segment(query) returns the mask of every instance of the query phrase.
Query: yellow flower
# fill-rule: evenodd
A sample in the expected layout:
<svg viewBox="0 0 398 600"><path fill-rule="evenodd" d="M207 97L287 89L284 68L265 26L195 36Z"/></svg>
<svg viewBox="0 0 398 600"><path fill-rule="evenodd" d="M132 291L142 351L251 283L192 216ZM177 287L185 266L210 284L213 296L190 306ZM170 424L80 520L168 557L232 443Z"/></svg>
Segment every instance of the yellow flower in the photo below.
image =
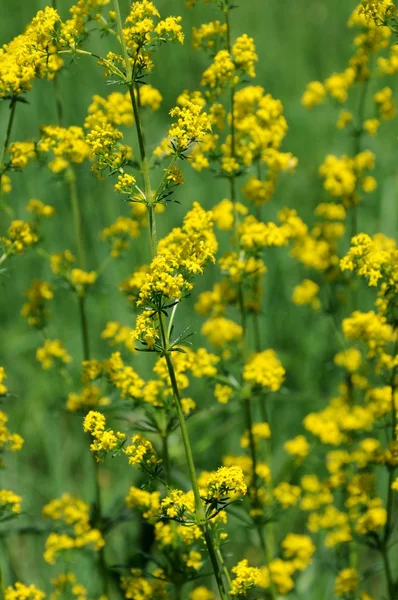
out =
<svg viewBox="0 0 398 600"><path fill-rule="evenodd" d="M31 199L28 203L26 209L29 212L33 212L34 215L38 217L50 217L54 216L56 212L54 207L45 204L37 199Z"/></svg>
<svg viewBox="0 0 398 600"><path fill-rule="evenodd" d="M359 581L358 573L355 569L351 568L346 568L339 572L336 578L334 591L337 596L341 597L348 593L353 592L357 589Z"/></svg>
<svg viewBox="0 0 398 600"><path fill-rule="evenodd" d="M248 382L263 387L265 387L274 392L279 390L284 380L285 374L285 370L279 360L274 350L269 349L259 353L253 354L249 359L245 365L243 375L243 379Z"/></svg>
<svg viewBox="0 0 398 600"><path fill-rule="evenodd" d="M317 296L321 287L312 280L306 279L294 288L292 297L292 301L299 306L307 304L310 304L314 310L318 310L321 305L320 300Z"/></svg>
<svg viewBox="0 0 398 600"><path fill-rule="evenodd" d="M313 81L308 84L306 89L302 97L301 101L304 107L309 109L322 103L325 97L326 93L325 87L321 82L317 81Z"/></svg>
<svg viewBox="0 0 398 600"><path fill-rule="evenodd" d="M46 594L37 588L32 584L28 586L17 581L14 586L10 586L5 589L5 596L4 600L44 600Z"/></svg>
<svg viewBox="0 0 398 600"><path fill-rule="evenodd" d="M46 339L43 346L39 347L36 352L36 358L41 364L44 370L52 368L56 364L59 368L71 362L73 358L68 353L59 339L50 340L52 339Z"/></svg>

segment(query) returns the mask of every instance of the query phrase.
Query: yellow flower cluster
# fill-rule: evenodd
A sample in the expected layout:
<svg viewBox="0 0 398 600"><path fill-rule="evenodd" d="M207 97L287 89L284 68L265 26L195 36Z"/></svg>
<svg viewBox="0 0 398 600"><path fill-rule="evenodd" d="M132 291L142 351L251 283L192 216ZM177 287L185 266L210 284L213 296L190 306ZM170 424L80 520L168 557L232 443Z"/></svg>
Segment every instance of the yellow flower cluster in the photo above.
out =
<svg viewBox="0 0 398 600"><path fill-rule="evenodd" d="M72 361L72 357L68 353L59 339L50 340L52 339L46 339L43 345L36 350L36 358L41 364L43 369L47 370L51 368L55 365L60 368Z"/></svg>
<svg viewBox="0 0 398 600"><path fill-rule="evenodd" d="M265 387L274 392L279 390L284 380L285 375L285 371L274 350L269 349L262 352L253 354L244 366L243 379L247 382L257 386Z"/></svg>
<svg viewBox="0 0 398 600"><path fill-rule="evenodd" d="M137 434L132 437L130 445L125 447L124 452L128 457L129 464L139 466L144 469L149 469L160 462L156 455L156 453L152 444L149 440L145 439L143 435Z"/></svg>
<svg viewBox="0 0 398 600"><path fill-rule="evenodd" d="M18 219L12 221L8 229L8 237L1 237L0 240L4 244L6 253L10 255L15 253L20 254L27 248L37 243L39 239L38 235L35 230L33 224Z"/></svg>
<svg viewBox="0 0 398 600"><path fill-rule="evenodd" d="M28 300L23 306L21 310L21 315L26 318L29 325L41 329L45 326L49 313L46 307L46 303L51 300L52 300L54 295L52 286L44 281L38 280L34 280L31 286L26 293Z"/></svg>
<svg viewBox="0 0 398 600"><path fill-rule="evenodd" d="M6 394L7 392L7 388L4 382L7 377L4 367L0 366L0 396L2 396Z"/></svg>
<svg viewBox="0 0 398 600"><path fill-rule="evenodd" d="M140 232L138 222L129 217L119 216L113 224L101 231L101 239L107 240L110 245L111 249L110 255L114 258L118 258L122 253L130 247L131 240L139 236Z"/></svg>
<svg viewBox="0 0 398 600"><path fill-rule="evenodd" d="M49 168L55 173L60 173L69 167L71 163L76 164L80 164L90 156L90 148L85 139L84 133L82 127L72 126L68 128L52 125L42 127L39 141L37 145L37 150L39 154L52 154L53 158L48 164Z"/></svg>
<svg viewBox="0 0 398 600"><path fill-rule="evenodd" d="M31 212L37 217L50 217L54 216L56 212L54 207L50 205L45 204L37 199L31 199L28 203L26 208L27 212Z"/></svg>
<svg viewBox="0 0 398 600"><path fill-rule="evenodd" d="M340 268L343 270L355 271L361 276L367 279L370 286L377 286L380 279L384 278L389 285L397 285L398 281L398 252L395 241L381 236L376 236L372 239L369 235L362 233L351 239L351 247L347 254L340 260Z"/></svg>
<svg viewBox="0 0 398 600"><path fill-rule="evenodd" d="M71 534L67 533L50 533L46 541L45 547L44 558L48 564L55 564L57 558L59 553L70 549L91 547L95 551L99 551L104 545L104 540L101 533L98 529L92 528L90 522L90 508L88 504L78 498L65 493L61 498L52 500L43 507L43 517L64 523L71 530Z"/></svg>
<svg viewBox="0 0 398 600"><path fill-rule="evenodd" d="M110 404L110 401L108 397L104 396L100 388L94 385L86 385L80 393L70 393L67 398L66 407L68 411L73 412L90 409L102 406L106 406Z"/></svg>
<svg viewBox="0 0 398 600"><path fill-rule="evenodd" d="M363 174L367 171L374 168L375 162L375 156L371 151L366 150L351 158L345 155L338 157L334 155L328 155L319 170L320 174L324 179L324 189L333 197L338 197L342 199L343 203L347 206L358 203L359 199L358 192L358 185L366 193L371 193L378 186L373 176Z"/></svg>
<svg viewBox="0 0 398 600"><path fill-rule="evenodd" d="M144 382L134 369L129 365L125 365L122 359L120 352L114 352L109 359L103 361L102 366L111 384L117 389L118 389L121 397L140 398L142 397Z"/></svg>
<svg viewBox="0 0 398 600"><path fill-rule="evenodd" d="M101 338L109 341L111 345L117 345L121 344L125 346L125 348L131 352L134 352L134 330L128 326L124 326L118 322L114 321L111 321L106 324L105 328L101 334Z"/></svg>
<svg viewBox="0 0 398 600"><path fill-rule="evenodd" d="M308 279L305 279L298 285L294 288L292 296L292 300L295 304L299 306L309 304L314 310L318 310L320 308L321 304L318 294L320 289L319 285L313 281Z"/></svg>
<svg viewBox="0 0 398 600"><path fill-rule="evenodd" d="M44 600L46 594L40 590L32 584L27 587L24 583L16 582L14 586L8 586L5 590L4 600Z"/></svg>
<svg viewBox="0 0 398 600"><path fill-rule="evenodd" d="M38 12L26 28L24 33L16 37L0 49L0 98L15 97L30 89L35 78L46 78L51 79L61 67L64 62L53 52L57 50L54 44L56 27L62 22L55 8L48 7Z"/></svg>
<svg viewBox="0 0 398 600"><path fill-rule="evenodd" d="M4 489L0 489L0 516L4 512L9 512L19 514L21 511L21 507L22 497L14 493L13 491Z"/></svg>
<svg viewBox="0 0 398 600"><path fill-rule="evenodd" d="M0 411L0 450L2 451L9 450L13 452L17 452L22 448L24 441L20 435L16 433L11 433L8 429L7 425L8 419L7 415L2 411ZM0 464L3 465L3 461L1 461Z"/></svg>
<svg viewBox="0 0 398 600"><path fill-rule="evenodd" d="M101 462L108 452L114 452L119 451L124 442L126 435L120 432L115 432L111 429L106 429L106 419L104 415L96 411L90 411L83 420L83 430L90 433L93 439L90 448L94 455L97 461Z"/></svg>
<svg viewBox="0 0 398 600"><path fill-rule="evenodd" d="M220 38L224 40L227 30L227 25L218 20L203 24L198 27L193 27L192 34L192 40L193 48L197 49L201 48L210 50L211 51L215 51L219 44Z"/></svg>
<svg viewBox="0 0 398 600"><path fill-rule="evenodd" d="M203 268L208 261L214 261L214 256L217 249L217 244L212 227L212 213L204 211L198 203L194 203L192 210L187 213L182 227L173 229L171 233L159 242L157 255L153 260L143 282L139 296L138 305L152 306L156 311L164 304L165 300L172 300L179 299L193 287L191 281L192 277L203 272ZM145 333L144 327L137 334L137 338L144 341Z"/></svg>

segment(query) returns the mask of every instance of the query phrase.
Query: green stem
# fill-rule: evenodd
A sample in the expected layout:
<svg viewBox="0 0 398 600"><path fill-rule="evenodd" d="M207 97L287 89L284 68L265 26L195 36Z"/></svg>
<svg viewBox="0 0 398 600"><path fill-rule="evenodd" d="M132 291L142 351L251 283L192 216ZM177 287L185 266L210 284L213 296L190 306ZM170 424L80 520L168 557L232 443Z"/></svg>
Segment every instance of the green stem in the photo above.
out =
<svg viewBox="0 0 398 600"><path fill-rule="evenodd" d="M96 516L94 525L102 532L102 526L101 493L99 479L99 464L92 454L93 459L95 476L94 480L95 484L95 512ZM102 584L102 591L109 599L109 585L105 555L105 545L99 550L98 557L98 565L100 573L100 577Z"/></svg>
<svg viewBox="0 0 398 600"><path fill-rule="evenodd" d="M390 561L389 559L387 545L383 544L380 550L382 556L387 583L388 592L389 596L389 600L396 600L395 585L392 573Z"/></svg>
<svg viewBox="0 0 398 600"><path fill-rule="evenodd" d="M113 0L114 9L116 14L116 18L119 42L121 46L122 54L125 65L126 77L126 84L128 88L132 105L136 128L141 162L141 171L144 183L144 190L145 200L148 210L149 229L151 245L151 253L152 257L156 255L157 240L156 231L156 225L153 201L152 187L151 187L149 166L146 154L144 136L136 94L138 95L138 90L133 81L133 71L130 63L130 59L124 37L123 28L119 4L118 0Z"/></svg>
<svg viewBox="0 0 398 600"><path fill-rule="evenodd" d="M79 267L83 269L85 266L85 256L83 243L82 226L82 218L77 190L76 177L72 167L69 166L65 176L68 184L69 190L72 213L74 231L78 255Z"/></svg>
<svg viewBox="0 0 398 600"><path fill-rule="evenodd" d="M10 140L13 125L14 121L17 102L16 98L12 98L9 109L10 109L9 115L3 147L0 162L0 205L11 217L13 214L13 210L4 203L3 202L2 180L5 170L5 159Z"/></svg>
<svg viewBox="0 0 398 600"><path fill-rule="evenodd" d="M59 75L57 74L53 78L54 86L55 105L58 124L63 127L64 122L64 118L62 100L62 96L59 84Z"/></svg>
<svg viewBox="0 0 398 600"><path fill-rule="evenodd" d="M207 549L212 565L214 574L220 594L222 600L227 600L228 596L226 592L218 561L210 525L207 520L202 500L200 494L192 450L185 418L181 404L181 399L172 359L169 348L169 341L167 337L162 315L161 314L159 319L165 358L172 387L174 400L181 433L193 492L195 501L195 510L197 522L203 533L206 543Z"/></svg>
<svg viewBox="0 0 398 600"><path fill-rule="evenodd" d="M89 342L88 327L86 310L85 297L79 295L78 299L79 309L81 328L81 332L83 352L83 356L86 361L90 359L90 351Z"/></svg>

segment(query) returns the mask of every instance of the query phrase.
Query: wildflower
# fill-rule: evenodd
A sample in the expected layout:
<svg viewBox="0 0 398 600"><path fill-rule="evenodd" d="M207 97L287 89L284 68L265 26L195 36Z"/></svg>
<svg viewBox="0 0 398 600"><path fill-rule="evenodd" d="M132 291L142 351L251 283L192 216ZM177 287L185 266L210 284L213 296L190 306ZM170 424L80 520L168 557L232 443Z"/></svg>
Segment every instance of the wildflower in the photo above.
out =
<svg viewBox="0 0 398 600"><path fill-rule="evenodd" d="M337 596L341 597L348 593L353 592L357 589L359 581L358 575L355 569L351 568L346 568L339 572L336 578L334 591Z"/></svg>
<svg viewBox="0 0 398 600"><path fill-rule="evenodd" d="M103 369L112 385L117 389L118 389L122 398L128 396L132 398L138 398L142 397L142 391L144 386L144 382L130 365L126 366L122 360L120 352L116 352L111 355L111 357L103 362Z"/></svg>
<svg viewBox="0 0 398 600"><path fill-rule="evenodd" d="M83 431L91 433L93 440L90 446L90 449L93 453L97 461L101 462L106 454L111 451L115 452L119 451L123 444L126 436L120 432L115 432L111 429L105 429L106 421L104 415L96 411L90 411L83 420Z"/></svg>
<svg viewBox="0 0 398 600"><path fill-rule="evenodd" d="M189 600L216 600L216 597L212 591L211 591L207 588L203 586L199 586L192 591L189 596Z"/></svg>
<svg viewBox="0 0 398 600"><path fill-rule="evenodd" d="M41 132L40 139L37 145L37 152L47 154L52 153L53 159L47 164L53 172L58 173L66 169L72 164L80 164L90 156L90 148L85 139L84 133L82 128L74 126L66 128L50 125L41 127Z"/></svg>
<svg viewBox="0 0 398 600"><path fill-rule="evenodd" d="M70 393L67 398L66 409L71 412L75 412L83 409L109 405L110 401L108 397L103 396L102 391L96 385L86 385L80 393Z"/></svg>
<svg viewBox="0 0 398 600"><path fill-rule="evenodd" d="M31 199L28 203L26 209L28 212L32 212L36 217L50 217L54 216L56 212L53 206L45 204L37 199Z"/></svg>
<svg viewBox="0 0 398 600"><path fill-rule="evenodd" d="M79 296L84 296L87 288L95 283L98 274L94 271L89 272L79 268L73 268L70 273L70 280L76 291Z"/></svg>
<svg viewBox="0 0 398 600"><path fill-rule="evenodd" d="M20 254L27 248L38 242L39 238L31 223L21 220L13 220L8 229L8 237L4 237L0 239L5 245L6 251L9 255L14 253Z"/></svg>
<svg viewBox="0 0 398 600"><path fill-rule="evenodd" d="M169 130L169 136L172 140L173 147L178 154L180 154L187 150L192 143L199 142L203 140L207 132L211 130L211 125L209 117L207 113L203 113L201 106L191 102L182 108L178 106L170 111L170 115L177 118L176 122L172 124Z"/></svg>
<svg viewBox="0 0 398 600"><path fill-rule="evenodd" d="M157 307L162 298L173 299L179 299L192 288L191 280L194 275L203 272L204 265L209 261L214 261L214 255L217 249L217 243L212 228L212 214L203 210L198 203L194 203L192 210L187 213L182 227L173 229L171 233L159 242L157 255L153 260L143 283L139 297L138 304L152 304Z"/></svg>
<svg viewBox="0 0 398 600"><path fill-rule="evenodd" d="M289 561L285 561L278 558L271 561L268 566L269 570L269 574L271 581L275 584L277 588L279 593L285 595L294 588L294 583L292 577L295 570L294 562Z"/></svg>
<svg viewBox="0 0 398 600"><path fill-rule="evenodd" d="M4 489L0 489L0 515L4 511L8 511L12 513L19 514L21 511L21 507L22 497L14 493L13 491Z"/></svg>
<svg viewBox="0 0 398 600"><path fill-rule="evenodd" d="M6 394L7 392L7 388L4 382L7 377L4 367L0 366L0 396L2 396Z"/></svg>
<svg viewBox="0 0 398 600"><path fill-rule="evenodd" d="M41 364L43 369L51 369L55 364L60 367L71 362L73 358L68 353L60 340L56 340L46 339L43 346L39 347L36 352L36 358Z"/></svg>
<svg viewBox="0 0 398 600"><path fill-rule="evenodd" d="M32 584L28 586L17 581L14 586L10 586L5 589L5 600L44 600L46 594L40 590Z"/></svg>
<svg viewBox="0 0 398 600"><path fill-rule="evenodd" d="M65 251L51 255L50 260L50 267L53 273L57 275L61 275L65 276L70 270L70 266L75 261L75 257L69 250L65 250Z"/></svg>
<svg viewBox="0 0 398 600"><path fill-rule="evenodd" d="M31 286L26 293L28 300L23 306L21 310L21 315L27 319L29 325L41 329L45 326L48 315L49 314L46 308L46 303L53 299L53 289L51 285L43 281L38 280L34 280Z"/></svg>
<svg viewBox="0 0 398 600"><path fill-rule="evenodd" d="M119 257L123 251L127 250L130 246L131 240L140 235L138 222L128 217L121 216L111 225L101 231L101 239L107 240L110 244L111 248L111 256L115 258Z"/></svg>
<svg viewBox="0 0 398 600"><path fill-rule="evenodd" d="M326 91L322 83L318 81L313 81L308 84L301 101L304 106L309 109L322 103L326 95Z"/></svg>
<svg viewBox="0 0 398 600"><path fill-rule="evenodd" d="M151 492L132 486L129 490L128 494L125 500L127 507L134 509L137 508L142 512L143 518L150 520L155 518L160 512L160 492Z"/></svg>
<svg viewBox="0 0 398 600"><path fill-rule="evenodd" d="M345 367L348 371L352 373L357 371L361 364L362 360L361 353L358 349L354 348L350 348L346 350L336 354L334 358L334 361L337 366Z"/></svg>
<svg viewBox="0 0 398 600"><path fill-rule="evenodd" d="M127 350L134 353L134 330L130 327L121 325L119 322L111 321L106 324L105 328L101 334L101 338L105 339L110 341L111 345L123 344Z"/></svg>
<svg viewBox="0 0 398 600"><path fill-rule="evenodd" d="M318 310L320 307L320 301L317 295L320 289L319 285L313 281L308 279L304 279L299 285L295 287L293 292L292 299L294 303L299 306L301 305L310 304L314 310Z"/></svg>
<svg viewBox="0 0 398 600"><path fill-rule="evenodd" d="M305 458L309 454L310 446L304 435L299 435L294 438L285 442L284 447L285 451L289 454L295 456L299 458Z"/></svg>
<svg viewBox="0 0 398 600"><path fill-rule="evenodd" d="M9 450L15 452L20 451L24 443L24 440L19 434L10 432L6 424L8 422L8 418L6 414L2 411L0 411L0 451ZM3 461L1 461L0 464L3 465Z"/></svg>
<svg viewBox="0 0 398 600"><path fill-rule="evenodd" d="M290 532L284 539L281 544L284 551L284 556L292 561L294 568L298 570L305 570L311 562L312 556L316 549L310 537L305 535L298 535Z"/></svg>
<svg viewBox="0 0 398 600"><path fill-rule="evenodd" d="M252 436L255 444L257 445L262 441L260 440L270 439L271 435L271 431L268 423L264 422L265 423L256 423L252 425ZM250 448L250 437L249 432L247 429L241 438L240 443L242 448Z"/></svg>
<svg viewBox="0 0 398 600"><path fill-rule="evenodd" d="M23 170L27 166L30 161L36 157L36 150L35 145L33 141L25 141L23 142L14 142L10 145L9 150L10 155L11 153L11 164L15 169Z"/></svg>
<svg viewBox="0 0 398 600"><path fill-rule="evenodd" d="M254 40L244 33L242 36L238 37L232 47L232 53L235 66L245 74L253 78L255 77L255 70L254 66L258 59L255 49Z"/></svg>
<svg viewBox="0 0 398 600"><path fill-rule="evenodd" d="M214 394L217 400L220 404L227 404L232 396L233 396L233 390L230 386L226 385L222 385L217 383L214 390Z"/></svg>
<svg viewBox="0 0 398 600"><path fill-rule="evenodd" d="M221 347L241 339L243 334L242 327L233 321L222 317L215 317L207 320L202 327L201 332L204 336L206 336L213 345L217 347Z"/></svg>
<svg viewBox="0 0 398 600"><path fill-rule="evenodd" d="M141 434L135 434L131 440L131 444L124 449L124 452L128 457L129 464L140 466L143 468L148 468L158 464L160 462L157 457L155 451L151 442L143 437Z"/></svg>
<svg viewBox="0 0 398 600"><path fill-rule="evenodd" d="M301 491L298 486L292 485L287 482L281 482L278 486L274 488L273 493L275 497L280 504L284 508L297 505L300 498Z"/></svg>
<svg viewBox="0 0 398 600"><path fill-rule="evenodd" d="M141 571L133 569L129 575L121 577L121 586L126 598L140 598L143 600L150 600L153 598L159 598L159 600L166 600L167 597L166 592L166 582L158 579L144 577Z"/></svg>
<svg viewBox="0 0 398 600"><path fill-rule="evenodd" d="M259 353L253 354L244 367L243 378L247 382L268 388L269 390L274 392L279 390L283 382L285 374L285 370L278 359L274 350L270 349Z"/></svg>
<svg viewBox="0 0 398 600"><path fill-rule="evenodd" d="M253 587L268 588L270 584L268 570L265 568L261 569L256 567L249 567L247 559L244 559L231 569L235 577L232 581L231 596L238 596L236 597L246 596L248 591Z"/></svg>

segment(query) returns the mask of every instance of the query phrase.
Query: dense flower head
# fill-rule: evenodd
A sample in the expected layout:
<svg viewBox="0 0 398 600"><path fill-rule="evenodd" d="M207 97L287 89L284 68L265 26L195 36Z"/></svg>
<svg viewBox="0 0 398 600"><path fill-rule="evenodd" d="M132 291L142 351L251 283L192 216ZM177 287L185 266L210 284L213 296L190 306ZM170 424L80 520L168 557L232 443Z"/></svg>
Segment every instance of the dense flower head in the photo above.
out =
<svg viewBox="0 0 398 600"><path fill-rule="evenodd" d="M7 426L8 418L6 414L2 411L0 411L0 449L3 453L5 450L9 450L12 452L16 452L20 451L23 445L24 440L19 434L10 432ZM0 464L3 465L3 461L1 461Z"/></svg>
<svg viewBox="0 0 398 600"><path fill-rule="evenodd" d="M268 588L270 584L268 571L266 568L250 567L247 559L242 559L237 565L232 568L232 573L234 574L234 578L232 581L231 596L238 597L246 596L248 591L252 588L257 587L264 588Z"/></svg>
<svg viewBox="0 0 398 600"><path fill-rule="evenodd" d="M23 306L21 310L21 315L26 318L29 325L42 329L45 325L49 312L46 307L47 302L53 299L53 288L49 283L39 280L34 280L30 288L25 292L28 300Z"/></svg>
<svg viewBox="0 0 398 600"><path fill-rule="evenodd" d="M150 441L144 438L143 434L135 434L132 438L130 444L123 449L128 458L129 464L139 466L143 468L158 464L159 460L156 455L155 449Z"/></svg>
<svg viewBox="0 0 398 600"><path fill-rule="evenodd" d="M106 419L103 414L96 411L90 411L83 420L83 430L90 433L93 440L90 446L90 449L93 453L97 461L102 461L107 453L119 451L125 440L126 435L120 432L115 432L111 429L106 429Z"/></svg>
<svg viewBox="0 0 398 600"><path fill-rule="evenodd" d="M82 127L72 126L68 128L52 125L42 126L39 141L37 145L37 151L39 155L43 154L51 154L52 160L48 162L49 168L56 173L60 173L69 167L71 163L76 164L80 164L90 156L90 148L85 139L84 133Z"/></svg>
<svg viewBox="0 0 398 600"><path fill-rule="evenodd" d="M211 123L208 114L202 111L202 107L194 102L187 102L184 107L177 106L170 111L170 116L177 119L171 126L168 133L171 140L171 143L176 152L182 153L188 149L191 144L202 141L211 129Z"/></svg>
<svg viewBox="0 0 398 600"><path fill-rule="evenodd" d="M194 203L192 210L187 213L182 227L173 229L171 233L159 242L157 255L153 260L145 277L139 296L138 305L144 305L152 302L156 307L162 298L179 299L192 288L191 280L194 275L202 273L204 265L209 261L214 261L214 256L217 249L217 244L212 227L212 213L205 211L198 203Z"/></svg>
<svg viewBox="0 0 398 600"><path fill-rule="evenodd" d="M379 286L379 279L385 279L390 285L394 285L398 277L398 252L396 246L395 240L387 238L383 236L376 236L372 239L369 235L362 233L351 239L351 247L347 254L340 260L340 267L342 270L357 271L358 275L365 277L368 281L370 286Z"/></svg>
<svg viewBox="0 0 398 600"><path fill-rule="evenodd" d="M0 237L0 242L3 242L7 254L19 254L23 253L25 249L37 243L39 239L38 235L33 224L19 219L12 221L8 229L8 233L7 237Z"/></svg>
<svg viewBox="0 0 398 600"><path fill-rule="evenodd" d="M46 78L51 79L63 64L62 59L54 53L58 44L68 46L68 41L62 42L56 34L56 28L61 24L61 20L56 10L50 6L38 12L27 27L24 33L16 37L0 49L0 97L17 96L31 89L34 78Z"/></svg>
<svg viewBox="0 0 398 600"><path fill-rule="evenodd" d="M61 498L52 500L43 507L43 516L50 519L63 522L69 527L71 533L50 533L46 541L44 556L45 561L50 564L55 564L59 553L74 548L90 547L97 552L103 547L104 541L101 532L97 529L91 527L90 520L90 507L87 503L76 497L66 493Z"/></svg>
<svg viewBox="0 0 398 600"><path fill-rule="evenodd" d="M46 339L43 345L36 350L36 358L41 364L43 369L51 369L54 365L61 367L71 362L72 358L65 348L61 340L55 339Z"/></svg>
<svg viewBox="0 0 398 600"><path fill-rule="evenodd" d="M45 593L32 584L28 586L20 582L16 582L14 586L10 586L5 589L5 600L44 600L45 596Z"/></svg>
<svg viewBox="0 0 398 600"><path fill-rule="evenodd" d="M253 354L249 359L244 367L243 376L244 380L252 384L267 388L271 391L278 391L283 383L285 375L285 370L279 360L274 350L269 349L262 352Z"/></svg>
<svg viewBox="0 0 398 600"><path fill-rule="evenodd" d="M0 489L0 517L3 518L4 513L9 513L20 514L21 510L22 497L18 495L14 492L12 490Z"/></svg>
<svg viewBox="0 0 398 600"><path fill-rule="evenodd" d="M67 398L66 407L68 411L73 412L95 408L97 407L109 405L110 401L108 397L104 396L100 388L95 385L86 385L81 391L80 393L70 393Z"/></svg>
<svg viewBox="0 0 398 600"><path fill-rule="evenodd" d="M305 279L298 285L294 288L292 296L292 300L295 304L299 306L309 304L315 310L320 309L320 300L318 295L320 288L318 284L311 280Z"/></svg>
<svg viewBox="0 0 398 600"><path fill-rule="evenodd" d="M130 599L150 600L156 598L156 600L167 600L166 582L159 579L147 577L138 569L132 569L131 574L121 576L121 585L125 598Z"/></svg>

